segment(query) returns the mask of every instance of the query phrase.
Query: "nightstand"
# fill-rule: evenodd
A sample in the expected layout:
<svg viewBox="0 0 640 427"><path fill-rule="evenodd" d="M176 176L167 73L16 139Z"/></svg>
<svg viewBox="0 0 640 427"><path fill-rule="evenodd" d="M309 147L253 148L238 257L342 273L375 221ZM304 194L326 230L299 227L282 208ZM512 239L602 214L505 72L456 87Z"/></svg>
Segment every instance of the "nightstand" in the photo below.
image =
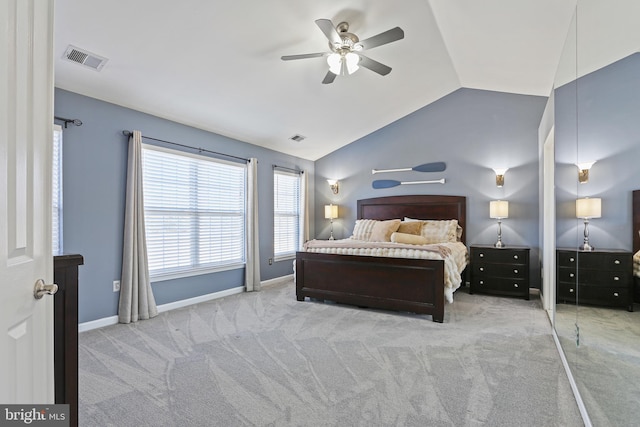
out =
<svg viewBox="0 0 640 427"><path fill-rule="evenodd" d="M522 297L529 300L529 261L530 247L512 246L502 248L486 245L471 245L470 249L471 271L470 293L488 293L498 295Z"/></svg>
<svg viewBox="0 0 640 427"><path fill-rule="evenodd" d="M629 311L633 311L633 298L632 253L624 250L606 250L582 251L574 249L557 249L557 272L556 276L557 284L557 302L564 302L575 303L577 292L579 304L585 304L614 307L625 307Z"/></svg>

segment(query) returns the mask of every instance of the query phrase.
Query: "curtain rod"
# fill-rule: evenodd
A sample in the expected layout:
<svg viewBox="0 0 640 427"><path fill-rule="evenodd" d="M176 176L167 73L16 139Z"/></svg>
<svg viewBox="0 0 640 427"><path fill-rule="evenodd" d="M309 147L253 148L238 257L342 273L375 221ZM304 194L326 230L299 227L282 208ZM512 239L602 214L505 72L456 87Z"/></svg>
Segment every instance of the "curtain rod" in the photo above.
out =
<svg viewBox="0 0 640 427"><path fill-rule="evenodd" d="M304 171L302 170L290 168L282 166L279 166L274 164L273 167L273 169L281 169L286 170L297 173L304 173Z"/></svg>
<svg viewBox="0 0 640 427"><path fill-rule="evenodd" d="M69 123L70 123L76 126L82 126L82 121L78 119L70 119L57 116L54 116L54 120L56 120L64 122L64 126L65 130L67 128Z"/></svg>
<svg viewBox="0 0 640 427"><path fill-rule="evenodd" d="M221 156L224 156L244 161L249 163L249 159L232 155L227 154L213 151L199 147L195 147L169 141L159 139L142 135L142 138L147 139L178 146L185 148L196 150L200 152L205 152ZM132 132L128 130L123 130L122 134L128 137L132 135Z"/></svg>

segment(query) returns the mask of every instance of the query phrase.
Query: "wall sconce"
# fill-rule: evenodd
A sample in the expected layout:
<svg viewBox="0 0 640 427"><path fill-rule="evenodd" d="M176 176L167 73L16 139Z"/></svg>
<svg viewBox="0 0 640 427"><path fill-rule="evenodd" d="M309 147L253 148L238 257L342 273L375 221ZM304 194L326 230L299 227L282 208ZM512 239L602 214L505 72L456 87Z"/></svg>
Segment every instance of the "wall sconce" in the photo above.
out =
<svg viewBox="0 0 640 427"><path fill-rule="evenodd" d="M584 222L584 239L583 244L578 249L585 251L593 251L595 248L589 244L589 239L588 224L590 218L601 218L601 198L583 198L581 199L576 199L576 218L583 218Z"/></svg>
<svg viewBox="0 0 640 427"><path fill-rule="evenodd" d="M508 201L497 200L495 201L490 201L490 219L498 219L498 241L493 245L497 248L501 248L505 247L505 246L501 239L501 220L508 217Z"/></svg>
<svg viewBox="0 0 640 427"><path fill-rule="evenodd" d="M329 240L334 240L333 231L333 219L338 218L338 206L336 205L331 204L329 205L325 205L324 208L325 215L325 219L330 219L330 235Z"/></svg>
<svg viewBox="0 0 640 427"><path fill-rule="evenodd" d="M589 162L577 163L576 166L577 166L579 170L578 175L578 179L581 184L586 183L588 182L589 178L589 171L595 162L596 161L591 161L593 162Z"/></svg>
<svg viewBox="0 0 640 427"><path fill-rule="evenodd" d="M504 176L508 168L495 168L493 169L496 175L496 186L499 187L503 187L504 183Z"/></svg>
<svg viewBox="0 0 640 427"><path fill-rule="evenodd" d="M496 186L501 188L504 184L504 174L510 169L508 168L493 168L493 170L496 174Z"/></svg>
<svg viewBox="0 0 640 427"><path fill-rule="evenodd" d="M339 193L339 182L336 180L331 179L327 179L327 181L334 195Z"/></svg>

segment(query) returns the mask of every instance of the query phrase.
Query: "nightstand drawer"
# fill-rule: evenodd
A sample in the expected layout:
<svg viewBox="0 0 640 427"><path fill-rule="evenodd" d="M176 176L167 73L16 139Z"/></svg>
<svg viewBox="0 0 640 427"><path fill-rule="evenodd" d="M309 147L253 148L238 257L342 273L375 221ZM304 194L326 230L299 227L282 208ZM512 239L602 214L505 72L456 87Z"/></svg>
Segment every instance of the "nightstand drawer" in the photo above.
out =
<svg viewBox="0 0 640 427"><path fill-rule="evenodd" d="M483 292L488 292L507 295L524 295L524 293L529 294L528 281L521 279L513 279L496 277L486 278L487 279L479 278L474 284L474 291Z"/></svg>
<svg viewBox="0 0 640 427"><path fill-rule="evenodd" d="M578 283L590 286L605 286L612 287L629 286L632 279L631 275L627 272L619 271L574 269L566 268L559 268L558 271L557 280L561 282L567 282Z"/></svg>
<svg viewBox="0 0 640 427"><path fill-rule="evenodd" d="M479 249L473 248L471 263L480 262L511 263L526 264L528 261L528 250L503 248L504 249L486 248Z"/></svg>
<svg viewBox="0 0 640 427"><path fill-rule="evenodd" d="M615 307L628 307L631 295L628 288L619 288L609 287L611 288L598 287L580 286L578 295L580 303L593 304Z"/></svg>
<svg viewBox="0 0 640 427"><path fill-rule="evenodd" d="M631 271L632 265L632 259L629 254L613 253L578 253L578 266L580 269L597 270L603 270L622 271L626 272Z"/></svg>
<svg viewBox="0 0 640 427"><path fill-rule="evenodd" d="M473 273L479 277L483 276L490 277L502 277L523 279L527 278L528 272L527 266L523 264L512 264L514 265L506 264L484 263L472 263Z"/></svg>
<svg viewBox="0 0 640 427"><path fill-rule="evenodd" d="M577 288L575 283L558 282L557 293L557 300L565 302L575 302L576 297L577 293L576 288Z"/></svg>

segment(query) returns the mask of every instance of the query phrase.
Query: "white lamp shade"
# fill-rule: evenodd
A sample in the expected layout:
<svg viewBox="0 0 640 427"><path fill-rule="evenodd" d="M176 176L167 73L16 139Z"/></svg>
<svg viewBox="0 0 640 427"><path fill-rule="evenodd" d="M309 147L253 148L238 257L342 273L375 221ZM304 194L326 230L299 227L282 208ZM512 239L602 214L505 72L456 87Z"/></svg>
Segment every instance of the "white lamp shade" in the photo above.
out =
<svg viewBox="0 0 640 427"><path fill-rule="evenodd" d="M336 205L325 205L324 209L325 215L325 219L333 219L338 218L338 206Z"/></svg>
<svg viewBox="0 0 640 427"><path fill-rule="evenodd" d="M494 201L490 201L490 218L497 219L508 218L508 201L498 200Z"/></svg>
<svg viewBox="0 0 640 427"><path fill-rule="evenodd" d="M576 199L576 218L601 218L601 198L583 198L581 199Z"/></svg>

